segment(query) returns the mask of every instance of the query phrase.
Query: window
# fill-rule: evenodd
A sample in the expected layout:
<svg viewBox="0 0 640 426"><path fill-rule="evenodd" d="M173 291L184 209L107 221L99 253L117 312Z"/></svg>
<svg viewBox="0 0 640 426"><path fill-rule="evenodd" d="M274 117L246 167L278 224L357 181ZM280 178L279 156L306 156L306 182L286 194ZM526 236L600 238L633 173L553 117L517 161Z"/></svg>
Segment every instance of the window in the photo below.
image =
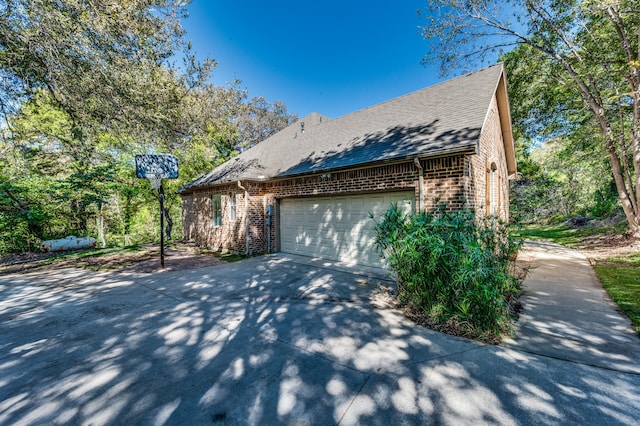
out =
<svg viewBox="0 0 640 426"><path fill-rule="evenodd" d="M237 217L236 212L236 194L231 192L230 197L229 205L230 209L230 219L231 221L235 221Z"/></svg>
<svg viewBox="0 0 640 426"><path fill-rule="evenodd" d="M494 216L498 216L498 191L499 191L497 167L495 163L492 163L490 173L490 183L489 181L490 187L489 189L490 193L490 215Z"/></svg>
<svg viewBox="0 0 640 426"><path fill-rule="evenodd" d="M222 214L221 195L212 195L211 198L212 225L218 227L216 226L221 226L222 218Z"/></svg>

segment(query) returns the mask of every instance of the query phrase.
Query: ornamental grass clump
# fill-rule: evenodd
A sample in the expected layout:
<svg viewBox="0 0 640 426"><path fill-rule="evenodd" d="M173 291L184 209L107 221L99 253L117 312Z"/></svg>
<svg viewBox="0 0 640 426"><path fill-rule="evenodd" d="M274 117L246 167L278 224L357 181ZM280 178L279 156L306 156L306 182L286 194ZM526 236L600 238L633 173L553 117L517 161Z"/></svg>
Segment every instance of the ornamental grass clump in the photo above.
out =
<svg viewBox="0 0 640 426"><path fill-rule="evenodd" d="M406 215L401 212L397 206L392 205L375 226L375 241L394 274L398 285L398 299L413 317L437 330L489 342L497 342L502 335L510 333L513 323L513 305L520 293L519 283L510 273L510 260L516 253L520 243L508 235L506 225L491 217L479 223L473 212L466 210L451 212L443 206L432 212Z"/></svg>

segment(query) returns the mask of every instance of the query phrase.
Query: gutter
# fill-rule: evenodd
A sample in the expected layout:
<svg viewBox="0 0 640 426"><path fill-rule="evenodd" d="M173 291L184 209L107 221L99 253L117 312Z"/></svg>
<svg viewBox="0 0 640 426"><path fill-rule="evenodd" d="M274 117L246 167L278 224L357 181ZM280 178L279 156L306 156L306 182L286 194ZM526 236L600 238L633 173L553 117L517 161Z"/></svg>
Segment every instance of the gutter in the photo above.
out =
<svg viewBox="0 0 640 426"><path fill-rule="evenodd" d="M243 187L241 182L239 179L237 182L238 188L244 191L245 197L245 255L248 256L249 254L249 237L250 231L249 227L250 223L249 218L249 193L247 189Z"/></svg>

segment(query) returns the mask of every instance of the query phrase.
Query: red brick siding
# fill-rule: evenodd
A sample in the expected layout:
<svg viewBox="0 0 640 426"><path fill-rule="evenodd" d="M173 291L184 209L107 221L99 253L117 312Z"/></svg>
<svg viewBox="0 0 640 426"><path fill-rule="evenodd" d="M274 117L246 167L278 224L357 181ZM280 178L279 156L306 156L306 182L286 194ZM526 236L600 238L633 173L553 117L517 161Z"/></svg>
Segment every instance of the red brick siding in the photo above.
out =
<svg viewBox="0 0 640 426"><path fill-rule="evenodd" d="M245 252L245 210L246 202L244 192L235 185L229 185L211 189L206 189L182 197L183 206L183 238L194 241L197 245L240 252ZM221 195L222 211L222 226L213 226L211 196L217 194ZM232 221L230 217L230 193L236 193L236 220Z"/></svg>
<svg viewBox="0 0 640 426"><path fill-rule="evenodd" d="M277 200L283 198L320 195L341 195L387 191L413 190L416 197L415 206L419 206L418 169L412 161L407 162L324 174L263 182L242 182L249 193L249 249L251 253L267 252L267 229L265 213L267 205L274 206L273 222L270 228L271 250L278 250L278 228ZM195 241L199 245L241 252L245 252L245 194L236 184L197 190L191 194L183 196L183 224L185 238ZM480 194L484 194L484 167L485 156L461 155L423 160L421 164L424 170L424 209L429 210L446 201L450 210L480 205ZM211 194L221 194L223 210L222 227L211 226ZM237 221L229 221L228 205L230 192L236 192L237 208ZM495 153L487 137L495 137L495 132L484 132L482 137L486 150ZM481 181L476 182L479 176Z"/></svg>
<svg viewBox="0 0 640 426"><path fill-rule="evenodd" d="M424 172L424 207L426 211L432 210L442 203L447 203L448 210L454 210L464 208L466 200L472 195L467 190L463 180L465 167L468 161L468 155L457 156L428 159L423 162Z"/></svg>
<svg viewBox="0 0 640 426"><path fill-rule="evenodd" d="M466 183L470 193L474 193L473 206L480 217L484 216L487 212L487 171L494 162L497 168L499 187L499 197L498 214L501 219L508 220L509 214L509 194L508 177L503 140L496 97L494 95L483 130L480 137L479 155L471 156L470 174Z"/></svg>
<svg viewBox="0 0 640 426"><path fill-rule="evenodd" d="M392 191L416 187L417 169L412 162L338 172L273 181L260 184L260 195L272 194L276 198L282 198L315 195L344 194L356 192Z"/></svg>
<svg viewBox="0 0 640 426"><path fill-rule="evenodd" d="M264 214L268 205L277 206L276 200L281 198L314 195L336 195L354 193L413 189L417 196L417 169L411 161L407 163L388 165L348 171L259 183L243 183L249 193L249 248L250 252L267 252L267 228ZM185 237L200 245L241 252L245 251L245 205L244 192L235 185L227 185L219 187L199 190L183 197L183 224ZM460 199L464 196L461 192L461 187L457 182L461 173L460 164L464 164L464 158L440 159L422 161L425 168L425 207L430 208L435 206L435 200ZM213 194L221 194L223 211L222 226L214 228L211 221L211 198ZM231 222L229 216L229 195L232 191L236 193L237 213L237 220ZM271 230L271 241L272 251L277 248L278 215L274 214ZM456 201L449 207L457 208L462 205Z"/></svg>

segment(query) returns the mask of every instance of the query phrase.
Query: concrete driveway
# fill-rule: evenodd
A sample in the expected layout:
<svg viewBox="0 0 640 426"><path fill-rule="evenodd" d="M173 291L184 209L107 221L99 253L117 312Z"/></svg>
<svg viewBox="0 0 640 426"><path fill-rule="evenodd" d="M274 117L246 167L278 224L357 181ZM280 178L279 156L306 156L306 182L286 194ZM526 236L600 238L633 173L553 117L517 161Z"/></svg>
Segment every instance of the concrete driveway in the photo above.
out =
<svg viewBox="0 0 640 426"><path fill-rule="evenodd" d="M345 424L633 424L640 416L640 376L551 358L509 348L479 344L433 332L413 324L388 305L378 287L391 284L372 269L348 270L292 256L272 255L209 268L152 275L90 272L72 269L0 277L0 424Z"/></svg>

